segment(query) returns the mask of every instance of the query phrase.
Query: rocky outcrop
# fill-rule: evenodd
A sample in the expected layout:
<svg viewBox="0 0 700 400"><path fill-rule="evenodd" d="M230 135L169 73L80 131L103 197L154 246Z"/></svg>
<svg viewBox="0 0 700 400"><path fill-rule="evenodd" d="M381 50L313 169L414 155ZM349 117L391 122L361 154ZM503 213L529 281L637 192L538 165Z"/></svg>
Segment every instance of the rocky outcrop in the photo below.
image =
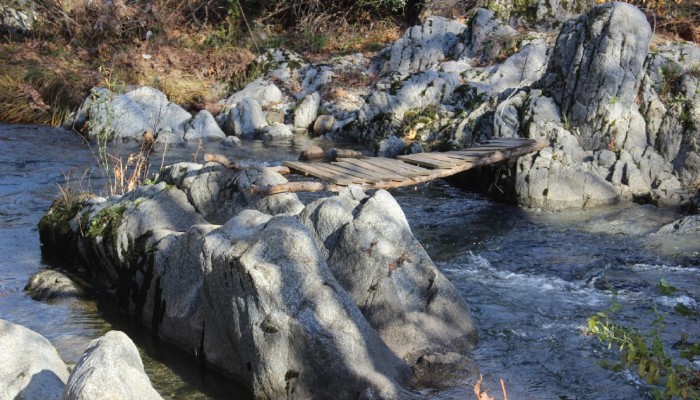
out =
<svg viewBox="0 0 700 400"><path fill-rule="evenodd" d="M465 28L464 24L441 17L430 17L420 26L415 26L407 30L402 37L380 56L386 59L380 69L380 73L384 75L389 73L408 74L433 69L447 56L458 41L458 37Z"/></svg>
<svg viewBox="0 0 700 400"><path fill-rule="evenodd" d="M535 86L542 88L545 94L554 98L571 128L575 129L581 146L586 150L616 149L638 147L646 147L647 142L644 121L637 109L636 98L644 70L643 66L652 32L644 14L634 6L623 3L608 3L594 8L585 14L564 24L561 30L545 75Z"/></svg>
<svg viewBox="0 0 700 400"><path fill-rule="evenodd" d="M132 399L163 399L152 386L148 377L145 372L140 356L136 347L125 333L117 331L111 331L102 337L92 341L74 368L67 382L61 400Z"/></svg>
<svg viewBox="0 0 700 400"><path fill-rule="evenodd" d="M0 319L0 343L2 343L2 350L0 354L0 398L5 399L28 400L57 400L61 398L65 383L69 376L67 367L49 341L39 334L29 329Z"/></svg>
<svg viewBox="0 0 700 400"><path fill-rule="evenodd" d="M426 354L443 352L469 353L476 340L476 333L469 317L468 306L456 289L437 269L412 233L400 207L388 192L380 190L369 198L358 189L349 189L338 196L319 200L307 206L300 215L300 219L314 234L315 240L328 261L329 268L338 281L352 297L372 326L394 353L413 363ZM457 317L447 319L446 314Z"/></svg>
<svg viewBox="0 0 700 400"><path fill-rule="evenodd" d="M429 359L450 360L462 378L475 371L468 357L476 338L466 303L445 277L438 271L412 235L400 208L386 191L368 198L358 189L304 207L293 193L257 198L245 191L250 185L283 182L284 178L267 170L231 171L216 165L177 164L164 170L160 183L141 187L119 198L85 200L69 223L80 257L103 291L114 294L122 309L172 343L196 354L200 359L245 382L258 398L412 398L418 396L408 390L409 382L429 384L411 374L412 366ZM320 211L337 202L347 206L336 214ZM51 248L53 235L42 234L45 248ZM41 231L64 225L41 223ZM353 284L351 270L359 276ZM347 218L345 226L337 222Z"/></svg>

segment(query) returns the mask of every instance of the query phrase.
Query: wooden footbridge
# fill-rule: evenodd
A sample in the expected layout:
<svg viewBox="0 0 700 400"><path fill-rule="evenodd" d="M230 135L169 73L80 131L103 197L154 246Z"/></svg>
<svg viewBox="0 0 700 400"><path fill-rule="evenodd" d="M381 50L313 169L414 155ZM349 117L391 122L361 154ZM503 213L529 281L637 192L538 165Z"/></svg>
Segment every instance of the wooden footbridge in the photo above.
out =
<svg viewBox="0 0 700 400"><path fill-rule="evenodd" d="M354 184L364 190L387 189L414 185L449 176L474 168L499 162L533 152L549 145L548 141L537 141L529 139L511 138L500 138L487 141L473 147L458 151L423 153L399 156L395 159L379 157L353 158L339 158L331 163L317 162L287 161L282 163L292 171L317 178L319 181L303 181L251 188L254 193L267 195L281 193L307 191L322 191L337 192L349 185Z"/></svg>

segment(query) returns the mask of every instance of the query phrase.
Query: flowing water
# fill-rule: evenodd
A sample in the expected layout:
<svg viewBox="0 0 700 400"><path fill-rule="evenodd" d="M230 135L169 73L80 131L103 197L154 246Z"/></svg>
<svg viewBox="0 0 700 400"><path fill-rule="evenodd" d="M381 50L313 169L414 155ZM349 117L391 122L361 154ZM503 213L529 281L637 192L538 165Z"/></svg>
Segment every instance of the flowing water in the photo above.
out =
<svg viewBox="0 0 700 400"><path fill-rule="evenodd" d="M481 195L454 188L439 180L426 186L394 191L416 235L441 270L455 283L469 304L481 339L474 355L492 395L499 399L500 379L504 380L510 399L649 399L650 389L631 373L601 368L600 360L616 356L615 351L590 338L582 336L580 330L589 315L608 308L613 294L622 308L618 318L623 324L650 328L656 312L666 313L664 341L669 345L679 340L681 332L688 334L690 342L700 340L700 319L679 316L672 310L678 302L696 310L700 292L700 242L680 237L670 240L650 234L679 215L649 206L627 205L580 212L541 213L494 202ZM102 186L91 149L74 135L44 127L0 125L0 317L26 326L46 336L68 363L75 363L89 342L112 328L126 331L140 348L147 372L156 388L165 398L248 398L246 389L200 366L187 355L155 339L147 330L134 326L108 303L95 300L66 300L47 304L29 299L22 290L31 274L52 264L42 259L36 225L59 191L56 187L72 175L73 186ZM286 143L247 142L236 148L213 146L212 151L225 152L241 163L273 163L293 158L311 142L305 138ZM202 160L202 148L169 148L164 162ZM451 390L433 393L435 398L458 399L473 398L473 391L466 383ZM663 296L657 287L662 278L680 290L670 296ZM152 156L151 163L160 164L161 148ZM313 194L301 197L309 201Z"/></svg>

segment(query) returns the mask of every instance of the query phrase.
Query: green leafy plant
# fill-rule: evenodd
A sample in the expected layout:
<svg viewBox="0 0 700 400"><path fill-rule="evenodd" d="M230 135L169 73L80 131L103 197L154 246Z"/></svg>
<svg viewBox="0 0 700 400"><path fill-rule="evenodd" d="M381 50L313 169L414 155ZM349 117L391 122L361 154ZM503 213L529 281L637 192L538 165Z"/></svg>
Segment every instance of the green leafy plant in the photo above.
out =
<svg viewBox="0 0 700 400"><path fill-rule="evenodd" d="M608 348L617 347L620 352L620 362L613 366L621 369L625 368L635 370L639 376L649 384L658 386L653 393L655 399L670 399L675 398L696 400L700 398L700 371L695 370L692 366L691 361L700 354L700 344L687 342L687 335L682 335L679 345L680 351L680 360L673 356L664 344L661 339L664 328L664 321L667 315L653 308L655 317L650 330L644 331L634 328L624 326L615 321L614 314L620 310L620 305L613 300L610 310L598 312L588 319L584 334L595 337L600 341L607 344ZM677 289L661 279L658 286L662 293L674 293Z"/></svg>

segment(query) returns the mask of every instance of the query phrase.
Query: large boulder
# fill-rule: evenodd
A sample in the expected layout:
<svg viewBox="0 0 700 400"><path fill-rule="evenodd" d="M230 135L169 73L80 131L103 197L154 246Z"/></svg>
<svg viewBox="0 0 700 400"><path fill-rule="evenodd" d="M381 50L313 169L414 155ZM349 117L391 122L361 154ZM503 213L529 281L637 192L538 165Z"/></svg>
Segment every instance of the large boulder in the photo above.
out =
<svg viewBox="0 0 700 400"><path fill-rule="evenodd" d="M321 97L318 92L314 92L303 97L293 111L293 124L295 128L307 130L309 129L316 119L318 115L319 108L321 104Z"/></svg>
<svg viewBox="0 0 700 400"><path fill-rule="evenodd" d="M2 346L0 353L0 399L31 400L59 400L69 375L67 367L49 341L39 334L27 328L0 319L0 342Z"/></svg>
<svg viewBox="0 0 700 400"><path fill-rule="evenodd" d="M93 400L108 399L138 400L162 399L151 385L150 381L144 370L140 356L136 347L125 333L117 331L110 331L103 337L93 340L73 370L63 392L62 400Z"/></svg>
<svg viewBox="0 0 700 400"><path fill-rule="evenodd" d="M253 99L263 106L267 106L271 104L280 103L283 99L283 95L280 89L274 84L259 79L252 82L247 85L241 90L235 93L226 99L224 103L226 107L230 108L234 107L239 103L245 99Z"/></svg>
<svg viewBox="0 0 700 400"><path fill-rule="evenodd" d="M426 354L452 352L466 355L476 342L476 332L471 321L467 304L457 290L434 265L425 251L412 234L407 221L400 207L389 193L381 190L367 198L361 190L350 188L335 197L319 200L309 205L300 215L300 219L314 233L314 237L322 251L334 276L353 298L367 319L395 354L413 363Z"/></svg>
<svg viewBox="0 0 700 400"><path fill-rule="evenodd" d="M222 140L226 138L226 134L221 129L210 112L206 110L202 110L188 123L184 138L186 141L209 140Z"/></svg>
<svg viewBox="0 0 700 400"><path fill-rule="evenodd" d="M78 112L75 121L75 128L82 131L91 140L141 140L144 133L149 130L156 136L161 132L171 132L180 137L184 135L187 124L192 117L188 112L176 104L169 102L164 94L156 89L148 87L142 87L123 94L116 94L104 88L93 88Z"/></svg>
<svg viewBox="0 0 700 400"><path fill-rule="evenodd" d="M378 398L404 398L399 384L408 378L409 368L390 351L368 324L350 297L335 280L308 229L293 217L271 217L256 211L245 211L205 237L204 260L211 260L204 281L204 296L206 303L206 328L203 351L207 359L229 371L233 371L252 387L257 398L322 398L355 399L372 392Z"/></svg>
<svg viewBox="0 0 700 400"><path fill-rule="evenodd" d="M545 75L537 84L545 93L555 99L567 121L575 130L582 147L587 150L630 148L634 146L646 146L645 124L635 104L644 69L644 62L652 32L644 14L637 7L624 3L606 3L593 8L587 13L567 22L561 29Z"/></svg>
<svg viewBox="0 0 700 400"><path fill-rule="evenodd" d="M71 234L65 235L97 282L96 286L115 297L121 309L152 329L163 339L174 343L227 374L243 380L258 398L416 398L407 388L409 383L435 386L447 378L427 379L433 371L451 370L459 380L474 373L468 354L476 339L466 305L455 288L440 274L413 236L396 202L384 191L366 201L361 190L332 199L348 202L348 209L335 215L311 216L313 225L294 215L304 208L292 194L248 198L247 187L283 180L268 170L251 169L235 172L213 164L202 166L178 163L162 173L160 183L139 188L123 196L106 199L93 198L80 203L78 212L68 215ZM351 218L333 243L319 239L326 231L319 226L336 226L337 218ZM350 264L360 276L357 289L347 286L352 276L339 269ZM46 249L57 243L55 235L41 234ZM216 196L206 197L204 188L218 187ZM42 230L67 224L43 224ZM215 207L237 210L216 212ZM315 203L308 211L325 203Z"/></svg>
<svg viewBox="0 0 700 400"><path fill-rule="evenodd" d="M261 104L256 100L252 98L244 98L237 103L235 107L230 110L227 115L224 126L228 129L228 132L236 136L251 138L255 136L259 130L268 125L265 115L262 110Z"/></svg>

